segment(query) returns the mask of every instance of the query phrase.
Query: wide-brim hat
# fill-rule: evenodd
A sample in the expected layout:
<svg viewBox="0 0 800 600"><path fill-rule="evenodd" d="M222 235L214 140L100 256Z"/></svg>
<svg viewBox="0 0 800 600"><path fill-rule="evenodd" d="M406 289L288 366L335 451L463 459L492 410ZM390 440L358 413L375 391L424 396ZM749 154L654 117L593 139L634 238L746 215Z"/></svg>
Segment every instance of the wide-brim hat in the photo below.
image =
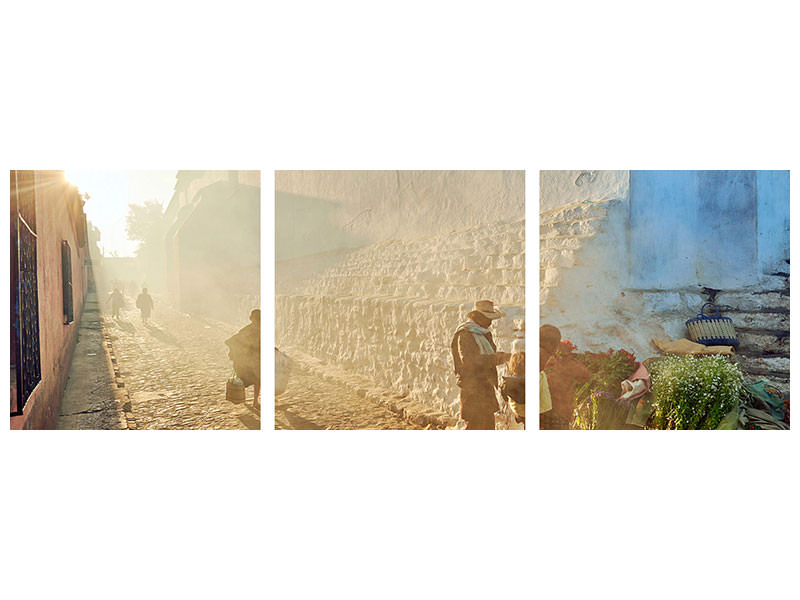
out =
<svg viewBox="0 0 800 600"><path fill-rule="evenodd" d="M487 318L491 320L498 319L507 315L501 311L499 307L495 307L492 301L486 300L475 301L474 310L479 312Z"/></svg>

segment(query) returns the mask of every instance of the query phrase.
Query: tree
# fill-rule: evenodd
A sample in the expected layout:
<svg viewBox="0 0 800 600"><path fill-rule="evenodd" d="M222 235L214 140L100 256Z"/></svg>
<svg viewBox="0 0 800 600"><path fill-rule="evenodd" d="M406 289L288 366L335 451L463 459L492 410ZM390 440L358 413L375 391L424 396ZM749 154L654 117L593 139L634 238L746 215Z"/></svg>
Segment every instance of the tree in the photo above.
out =
<svg viewBox="0 0 800 600"><path fill-rule="evenodd" d="M163 276L163 243L165 223L161 205L158 201L147 201L143 205L133 204L129 205L129 212L126 218L126 232L130 240L139 241L140 243L136 253L138 261L152 287L157 289L161 287L161 280Z"/></svg>
<svg viewBox="0 0 800 600"><path fill-rule="evenodd" d="M149 201L142 205L133 204L129 205L129 212L126 218L126 232L129 239L142 242L144 244L155 238L160 238L162 234L163 224L163 215L160 202L155 201Z"/></svg>

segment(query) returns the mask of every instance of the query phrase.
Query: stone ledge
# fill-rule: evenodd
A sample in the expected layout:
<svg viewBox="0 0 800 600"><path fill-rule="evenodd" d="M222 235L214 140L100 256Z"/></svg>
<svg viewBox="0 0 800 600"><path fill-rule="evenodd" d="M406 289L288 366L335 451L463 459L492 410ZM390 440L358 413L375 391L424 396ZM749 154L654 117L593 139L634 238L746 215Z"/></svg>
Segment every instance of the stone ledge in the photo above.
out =
<svg viewBox="0 0 800 600"><path fill-rule="evenodd" d="M729 311L728 313L723 312L723 315L731 318L735 329L744 329L782 331L788 331L790 322L788 313L762 312L758 313Z"/></svg>
<svg viewBox="0 0 800 600"><path fill-rule="evenodd" d="M548 224L553 222L571 220L581 220L589 218L606 218L609 207L619 202L616 198L611 200L591 201L577 201L550 211L540 212L540 223L544 224Z"/></svg>
<svg viewBox="0 0 800 600"><path fill-rule="evenodd" d="M736 361L745 373L752 374L761 374L765 375L774 374L779 374L788 377L790 372L790 361L788 357L751 357L741 354L736 354Z"/></svg>
<svg viewBox="0 0 800 600"><path fill-rule="evenodd" d="M542 223L540 229L540 240L556 239L569 236L579 236L583 238L593 238L596 234L605 232L604 224L606 219L596 217L578 220L568 221L555 221L548 223Z"/></svg>
<svg viewBox="0 0 800 600"><path fill-rule="evenodd" d="M739 292L720 292L715 298L715 303L723 312L728 311L756 312L766 309L789 309L790 297L782 292L770 291L758 292L745 293Z"/></svg>
<svg viewBox="0 0 800 600"><path fill-rule="evenodd" d="M113 393L116 405L117 415L121 429L126 430L136 429L135 418L131 411L128 390L124 385L124 381L119 378L118 372L117 362L108 328L105 322L107 317L102 316L100 319L102 334L102 346L104 351L110 378L116 385L113 389ZM118 385L121 380L123 385Z"/></svg>
<svg viewBox="0 0 800 600"><path fill-rule="evenodd" d="M543 238L540 238L540 251L547 250L558 250L571 249L576 250L582 248L587 240L593 239L594 235L574 235L572 236L555 236Z"/></svg>
<svg viewBox="0 0 800 600"><path fill-rule="evenodd" d="M301 364L309 371L318 373L323 379L345 385L361 398L379 403L400 417L420 427L428 427L432 429L443 429L457 425L458 418L451 415L434 410L428 405L409 398L406 394L402 394L377 385L367 378L350 372L344 369L311 356L294 346L284 346L283 350L292 360Z"/></svg>

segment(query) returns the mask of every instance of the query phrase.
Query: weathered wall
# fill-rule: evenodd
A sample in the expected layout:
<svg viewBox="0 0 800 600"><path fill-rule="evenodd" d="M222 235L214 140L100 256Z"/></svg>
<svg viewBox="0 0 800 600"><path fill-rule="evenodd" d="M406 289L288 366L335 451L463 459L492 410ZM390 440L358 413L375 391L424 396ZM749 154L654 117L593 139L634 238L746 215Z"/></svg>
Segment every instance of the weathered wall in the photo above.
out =
<svg viewBox="0 0 800 600"><path fill-rule="evenodd" d="M356 247L383 240L417 238L499 221L512 221L524 218L524 171L276 171L276 258L280 260L347 247Z"/></svg>
<svg viewBox="0 0 800 600"><path fill-rule="evenodd" d="M212 170L200 171L182 170L177 172L175 188L170 202L165 210L165 217L168 227L173 223L182 207L195 201L197 192L204 188L217 182L224 181L246 185L260 187L260 171L240 171Z"/></svg>
<svg viewBox="0 0 800 600"><path fill-rule="evenodd" d="M458 414L458 391L453 374L449 346L453 332L471 309L475 300L491 299L504 308L508 316L494 322L499 349L510 352L515 319L524 319L524 280L525 238L524 219L509 223L497 223L414 240L392 240L376 243L344 254L340 263L329 267L320 274L293 286L278 280L276 287L287 292L276 297L276 342L279 346L296 347L322 360L339 365L437 409ZM278 262L277 272L291 273Z"/></svg>
<svg viewBox="0 0 800 600"><path fill-rule="evenodd" d="M227 196L232 196L236 189L258 189L260 194L260 171L222 170L196 171L182 170L177 172L175 188L171 199L164 213L163 269L164 273L164 286L175 304L180 303L180 274L184 261L180 259L181 243L179 232L193 213L197 205L204 196L203 191L208 191L227 184ZM248 230L244 237L252 237L252 228L257 227L256 236L259 236L260 201L259 206L249 214L243 227ZM241 199L231 198L230 202L239 203ZM232 215L222 215L227 218Z"/></svg>
<svg viewBox="0 0 800 600"><path fill-rule="evenodd" d="M182 311L206 315L230 323L247 323L250 311L260 305L260 188L227 182L217 182L198 191L199 200L194 204L192 212L176 232L177 244L178 306Z"/></svg>
<svg viewBox="0 0 800 600"><path fill-rule="evenodd" d="M629 190L629 171L594 171L564 170L562 171L540 171L540 211L544 213L572 204L583 202L595 202L626 198Z"/></svg>
<svg viewBox="0 0 800 600"><path fill-rule="evenodd" d="M649 341L654 337L674 339L687 336L685 320L696 315L705 301L714 300L734 322L741 341L738 359L748 373L767 376L777 383L788 383L789 303L788 271L789 249L789 201L788 172L765 171L687 172L632 171L627 177L619 172L595 172L593 183L577 186L578 171L543 172L541 177L540 282L540 309L542 322L559 326L565 336L585 349L604 350L610 346L627 348L642 358L656 353Z"/></svg>
<svg viewBox="0 0 800 600"><path fill-rule="evenodd" d="M183 311L207 315L230 323L246 323L251 310L260 305L260 173L256 171L179 171L174 195L165 213L167 227L163 246L167 289L172 302Z"/></svg>
<svg viewBox="0 0 800 600"><path fill-rule="evenodd" d="M36 171L35 176L37 242L37 265L41 380L28 399L23 415L11 418L11 428L54 428L59 412L61 397L65 384L77 336L87 285L87 270L85 264L88 253L88 245L81 246L70 216L68 200L74 196L76 190L64 180L62 171ZM61 240L69 241L72 268L74 322L64 325L63 309Z"/></svg>

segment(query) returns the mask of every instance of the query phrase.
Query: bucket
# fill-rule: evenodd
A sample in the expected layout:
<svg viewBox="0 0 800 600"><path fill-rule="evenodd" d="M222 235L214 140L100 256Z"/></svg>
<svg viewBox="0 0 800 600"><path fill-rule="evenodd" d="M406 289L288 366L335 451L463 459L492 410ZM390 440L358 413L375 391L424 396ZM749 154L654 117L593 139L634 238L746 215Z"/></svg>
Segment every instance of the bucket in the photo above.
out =
<svg viewBox="0 0 800 600"><path fill-rule="evenodd" d="M241 379L235 376L228 379L226 383L226 400L232 403L237 404L244 402L246 397L246 389Z"/></svg>

